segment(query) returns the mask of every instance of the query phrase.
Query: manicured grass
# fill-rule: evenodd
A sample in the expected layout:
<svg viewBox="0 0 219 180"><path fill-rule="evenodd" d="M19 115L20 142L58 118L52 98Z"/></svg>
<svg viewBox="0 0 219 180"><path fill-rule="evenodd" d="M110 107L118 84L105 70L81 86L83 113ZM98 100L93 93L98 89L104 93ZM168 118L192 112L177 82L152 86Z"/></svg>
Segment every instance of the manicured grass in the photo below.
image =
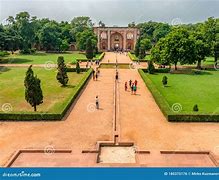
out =
<svg viewBox="0 0 219 180"><path fill-rule="evenodd" d="M174 103L178 103L182 105L182 110L178 113L183 114L219 114L219 71L204 71L206 72L200 75L184 74L167 74L165 73L152 75L147 73L146 75L152 82L158 91L154 93L160 93L161 97L163 97L165 101L159 101L164 104L161 105L166 107L165 100L167 103L171 112L171 108ZM161 81L164 75L168 77L168 86L164 88ZM198 103L199 112L193 112L193 106ZM153 91L153 88L150 89Z"/></svg>
<svg viewBox="0 0 219 180"><path fill-rule="evenodd" d="M75 87L81 80L85 75L85 73L78 74L74 72L68 73L69 78L69 82L67 87L61 87L59 83L57 82L56 77L56 69L48 70L43 69L45 68L38 68L34 67L33 70L35 74L41 79L41 85L44 97L44 103L38 106L37 107L38 112L61 113L69 100L76 92L78 90ZM1 96L0 97L0 107L6 103L10 103L13 109L10 113L17 112L33 112L33 108L27 103L24 97L24 79L27 68L9 68L4 72L0 72L0 88L1 86L0 92ZM2 109L0 109L0 112L2 112Z"/></svg>
<svg viewBox="0 0 219 180"><path fill-rule="evenodd" d="M38 53L30 55L14 54L12 56L12 54L0 60L0 63L19 64L42 64L46 63L55 64L57 63L57 59L59 56L63 56L65 60L66 63L75 63L76 61L76 59L86 59L86 57L85 55L78 52L59 53L52 53L38 52ZM99 57L100 55L101 54L97 54L96 57Z"/></svg>

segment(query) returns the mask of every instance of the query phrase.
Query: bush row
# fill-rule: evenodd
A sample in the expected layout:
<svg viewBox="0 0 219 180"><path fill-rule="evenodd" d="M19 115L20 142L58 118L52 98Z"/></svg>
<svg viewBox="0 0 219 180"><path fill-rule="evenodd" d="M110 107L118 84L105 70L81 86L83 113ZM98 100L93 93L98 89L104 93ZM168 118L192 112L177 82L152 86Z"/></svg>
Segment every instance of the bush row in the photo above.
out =
<svg viewBox="0 0 219 180"><path fill-rule="evenodd" d="M91 59L93 60L91 61L96 61L97 60L101 61L104 57L105 56L105 52L102 52L98 58ZM85 62L90 61L86 58L78 58L75 60L84 62L85 60Z"/></svg>
<svg viewBox="0 0 219 180"><path fill-rule="evenodd" d="M128 55L131 60L134 61L147 62L149 60L143 59L138 59L135 55L130 52L128 52Z"/></svg>
<svg viewBox="0 0 219 180"><path fill-rule="evenodd" d="M0 51L0 57L3 57L8 55L10 54L6 51Z"/></svg>
<svg viewBox="0 0 219 180"><path fill-rule="evenodd" d="M0 120L8 121L6 120L25 121L44 120L62 120L63 116L64 117L68 110L71 106L88 80L92 72L92 69L89 69L76 87L76 92L68 101L66 106L61 113L32 113L28 112L24 113L0 113ZM73 72L75 71L70 71Z"/></svg>
<svg viewBox="0 0 219 180"><path fill-rule="evenodd" d="M219 115L217 114L177 114L171 111L171 109L168 103L163 97L158 90L151 80L148 78L146 74L147 70L145 69L139 69L138 71L146 85L152 94L155 100L155 101L168 121L173 122L219 122Z"/></svg>

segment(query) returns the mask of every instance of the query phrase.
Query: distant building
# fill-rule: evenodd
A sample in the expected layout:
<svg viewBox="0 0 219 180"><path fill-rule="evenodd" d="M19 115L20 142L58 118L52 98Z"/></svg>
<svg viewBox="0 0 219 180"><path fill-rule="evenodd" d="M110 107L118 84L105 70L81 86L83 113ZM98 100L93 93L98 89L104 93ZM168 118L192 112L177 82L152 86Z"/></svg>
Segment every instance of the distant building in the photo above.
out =
<svg viewBox="0 0 219 180"><path fill-rule="evenodd" d="M108 51L121 50L125 51L134 50L135 45L140 33L139 29L138 28L120 27L94 27L94 32L97 36L98 38L98 45L97 43L98 50L103 51Z"/></svg>

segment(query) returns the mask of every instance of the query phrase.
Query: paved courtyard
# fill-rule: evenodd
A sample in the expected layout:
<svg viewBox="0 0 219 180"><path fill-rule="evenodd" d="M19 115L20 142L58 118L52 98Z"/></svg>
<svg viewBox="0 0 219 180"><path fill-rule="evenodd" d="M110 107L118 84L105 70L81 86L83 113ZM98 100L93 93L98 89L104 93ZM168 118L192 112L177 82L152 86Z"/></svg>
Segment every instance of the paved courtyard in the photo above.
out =
<svg viewBox="0 0 219 180"><path fill-rule="evenodd" d="M22 149L44 149L51 146L55 149L71 149L72 153L53 153L52 155L43 153L21 153L12 166L104 166L104 163L96 164L96 153L81 154L82 150L89 149L95 149L97 141L113 141L115 132L113 127L115 110L117 115L116 117L118 141L123 142L133 142L136 150L143 150L150 151L150 154L139 154L137 164L131 164L135 166L214 166L208 155L204 154L191 154L187 155L183 154L172 154L168 155L159 153L163 150L176 151L210 151L214 153L216 160L219 160L219 123L170 123L166 120L140 76L136 69L119 69L119 79L117 84L115 84L115 69L100 69L100 78L96 81L90 80L65 120L57 122L0 122L0 165L4 166L17 150ZM117 54L110 52L107 53L102 62L106 63L110 62L115 63L117 57L118 63L131 63L130 59L124 54ZM138 89L136 95L131 95L130 89L124 91L124 83L130 79L138 81ZM98 95L100 100L100 110L95 110L95 95ZM112 153L112 150L105 150L105 152ZM110 158L105 154L107 162ZM117 166L125 166L121 164ZM115 102L115 95L117 98ZM183 165L182 160L185 161Z"/></svg>

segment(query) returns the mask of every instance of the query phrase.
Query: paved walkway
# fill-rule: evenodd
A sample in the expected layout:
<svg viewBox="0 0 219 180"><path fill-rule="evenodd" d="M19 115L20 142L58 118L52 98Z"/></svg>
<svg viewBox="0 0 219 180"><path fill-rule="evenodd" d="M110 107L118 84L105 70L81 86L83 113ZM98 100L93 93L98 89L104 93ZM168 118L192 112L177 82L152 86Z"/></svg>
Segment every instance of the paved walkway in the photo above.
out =
<svg viewBox="0 0 219 180"><path fill-rule="evenodd" d="M41 160L49 166L83 166L85 165L96 166L94 155L89 153L85 158L80 154L81 150L94 148L97 141L104 141L112 140L113 130L113 108L114 86L114 80L115 70L111 69L101 69L101 75L99 81L90 80L84 91L74 107L65 121L55 122L4 122L0 123L0 165L3 165L15 150L27 148L45 148L49 145L59 149L65 148L68 149L74 149L70 159L66 160L63 155L59 155L66 161L60 161L54 162L46 156ZM178 150L201 151L213 151L219 160L219 123L170 123L166 120L137 71L132 69L121 69L119 72L118 95L118 122L120 126L119 137L120 141L125 142L133 141L137 149L152 151L152 158L145 159L145 156L141 158L142 163L146 165L153 165L153 160L159 159L156 154L161 150ZM124 87L124 83L130 79L138 81L138 90L137 95L131 95L130 90L125 92ZM24 165L33 158L33 163L37 163L40 167L39 155L32 156L22 155L15 164L15 166ZM94 104L96 95L100 96L100 104L101 110L95 111ZM115 53L107 53L102 62L115 59ZM117 57L119 62L129 62L128 57L120 53ZM191 156L196 161L196 165L201 163L197 161L197 157ZM208 165L209 160L200 155ZM181 162L184 156L178 158ZM52 162L48 165L48 158ZM188 161L190 164L192 161ZM166 165L161 163L160 165Z"/></svg>

